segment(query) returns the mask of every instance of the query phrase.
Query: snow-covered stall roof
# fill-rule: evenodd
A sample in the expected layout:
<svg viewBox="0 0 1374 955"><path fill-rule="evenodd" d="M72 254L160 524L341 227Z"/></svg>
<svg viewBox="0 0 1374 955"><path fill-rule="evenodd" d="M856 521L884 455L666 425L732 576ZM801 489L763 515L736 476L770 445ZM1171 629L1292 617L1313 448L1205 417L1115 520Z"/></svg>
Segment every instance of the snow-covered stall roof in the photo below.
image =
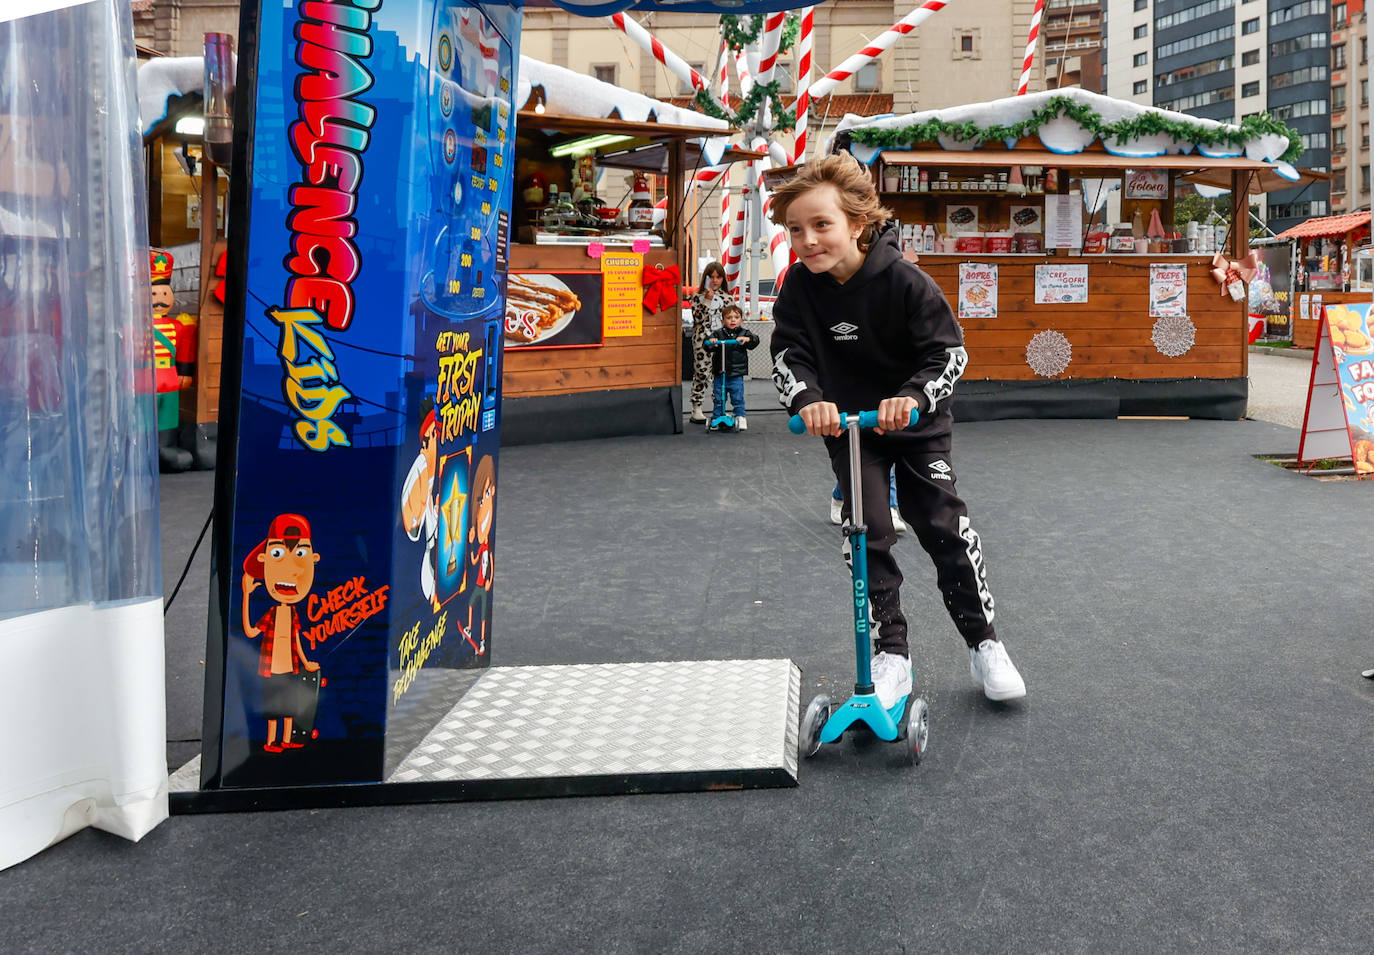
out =
<svg viewBox="0 0 1374 955"><path fill-rule="evenodd" d="M649 97L568 69L522 55L520 59L516 103L519 107L527 101L534 85L543 87L546 112L560 115L593 118L617 118L637 122L657 122L669 125L728 130L730 126L726 121Z"/></svg>
<svg viewBox="0 0 1374 955"><path fill-rule="evenodd" d="M538 85L543 91L545 112L552 115L598 119L619 119L632 122L651 123L722 131L722 136L703 137L698 141L707 165L719 163L729 145L728 136L731 127L726 121L646 96L568 69L521 55L515 102L518 108L528 102L532 89Z"/></svg>
<svg viewBox="0 0 1374 955"><path fill-rule="evenodd" d="M137 73L137 85L141 130L145 135L168 116L169 107L179 102L180 98L189 94L202 95L204 84L204 56L189 57L159 57L140 63Z"/></svg>
<svg viewBox="0 0 1374 955"><path fill-rule="evenodd" d="M1009 149L1022 136L1036 135L1046 150L1063 155L1079 154L1098 140L1108 153L1132 159L1196 152L1207 158L1240 157L1271 164L1281 177L1295 182L1301 177L1291 163L1302 149L1294 130L1266 116L1248 118L1238 126L1117 99L1077 88L1067 88L879 119L846 115L834 134L850 133L852 153L863 162L872 162L883 149L902 149L921 142L937 141L946 150L970 150L987 141L1005 141Z"/></svg>

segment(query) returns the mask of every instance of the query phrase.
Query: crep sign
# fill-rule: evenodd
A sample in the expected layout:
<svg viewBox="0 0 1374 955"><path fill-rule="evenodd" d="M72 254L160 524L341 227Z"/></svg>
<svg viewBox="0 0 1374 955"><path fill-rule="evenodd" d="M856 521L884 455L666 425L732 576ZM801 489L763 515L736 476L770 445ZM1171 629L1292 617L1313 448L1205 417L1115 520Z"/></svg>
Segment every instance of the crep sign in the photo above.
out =
<svg viewBox="0 0 1374 955"><path fill-rule="evenodd" d="M283 294L284 304L266 312L279 328L277 352L284 371L282 393L298 417L293 429L296 440L313 452L350 444L350 437L331 417L352 394L342 382L326 332L347 332L355 313L354 283L362 268L362 257L355 242L357 191L363 176L363 159L377 111L356 99L373 86L374 78L363 64L373 50L367 31L380 0L303 0L295 27L295 62L301 69L293 90L297 116L288 129L288 141L302 168L302 178L289 189L289 209L285 224L291 235L284 263L288 275Z"/></svg>

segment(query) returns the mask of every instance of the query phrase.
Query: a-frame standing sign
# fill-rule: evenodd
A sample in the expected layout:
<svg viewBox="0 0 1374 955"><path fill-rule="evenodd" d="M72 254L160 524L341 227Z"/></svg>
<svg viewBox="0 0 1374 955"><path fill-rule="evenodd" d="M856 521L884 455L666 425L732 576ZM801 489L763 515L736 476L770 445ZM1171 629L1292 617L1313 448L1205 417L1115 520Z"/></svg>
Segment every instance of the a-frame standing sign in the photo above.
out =
<svg viewBox="0 0 1374 955"><path fill-rule="evenodd" d="M1318 330L1297 457L1299 464L1326 458L1351 458L1359 477L1374 475L1374 408L1374 337L1370 330L1371 304L1324 305Z"/></svg>

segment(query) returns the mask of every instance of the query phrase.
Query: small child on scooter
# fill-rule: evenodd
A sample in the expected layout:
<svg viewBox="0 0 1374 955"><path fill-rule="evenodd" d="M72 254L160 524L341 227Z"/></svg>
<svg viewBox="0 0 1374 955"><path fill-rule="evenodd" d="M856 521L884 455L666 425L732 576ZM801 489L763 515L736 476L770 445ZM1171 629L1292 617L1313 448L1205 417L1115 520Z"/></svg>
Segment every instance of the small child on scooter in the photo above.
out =
<svg viewBox="0 0 1374 955"><path fill-rule="evenodd" d="M734 347L706 346L711 358L715 385L713 391L715 405L710 421L713 422L726 413L725 401L728 397L735 420L735 428L739 431L747 430L744 380L748 373L748 350L752 350L761 342L758 337L742 327L742 310L737 304L727 304L722 311L722 325L712 330L706 341L736 340L740 345Z"/></svg>
<svg viewBox="0 0 1374 955"><path fill-rule="evenodd" d="M869 172L846 152L807 162L789 182L774 191L771 218L784 227L803 268L790 268L776 300L770 350L781 403L805 422L807 433L824 437L833 471L844 493L843 515L851 514L848 442L841 438L840 414L878 409L878 428L860 435L862 496L865 502L882 502L888 494L889 469L895 469L898 509L936 566L938 585L953 622L969 647L971 676L990 700L1009 700L1025 696L1025 684L993 628L994 602L987 585L982 546L956 490L951 457L951 396L967 362L961 330L936 282L902 256L890 210L881 206ZM881 705L891 707L912 689L912 673L899 590L903 577L891 552L896 536L888 507L865 507L871 614L877 625L871 677ZM913 408L920 414L916 424L907 427Z"/></svg>

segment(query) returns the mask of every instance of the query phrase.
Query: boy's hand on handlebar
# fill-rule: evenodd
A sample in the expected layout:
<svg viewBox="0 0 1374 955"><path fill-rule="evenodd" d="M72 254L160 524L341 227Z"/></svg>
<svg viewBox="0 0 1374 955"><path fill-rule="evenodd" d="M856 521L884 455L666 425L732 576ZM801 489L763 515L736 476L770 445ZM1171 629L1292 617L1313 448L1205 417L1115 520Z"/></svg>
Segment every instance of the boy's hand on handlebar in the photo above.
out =
<svg viewBox="0 0 1374 955"><path fill-rule="evenodd" d="M839 409L837 405L831 402L821 401L804 406L798 413L806 425L807 434L819 436L837 436L841 433Z"/></svg>
<svg viewBox="0 0 1374 955"><path fill-rule="evenodd" d="M909 426L911 411L917 407L917 401L913 398L908 396L885 398L878 407L878 425L875 429L877 434L882 434L888 431L900 431Z"/></svg>

